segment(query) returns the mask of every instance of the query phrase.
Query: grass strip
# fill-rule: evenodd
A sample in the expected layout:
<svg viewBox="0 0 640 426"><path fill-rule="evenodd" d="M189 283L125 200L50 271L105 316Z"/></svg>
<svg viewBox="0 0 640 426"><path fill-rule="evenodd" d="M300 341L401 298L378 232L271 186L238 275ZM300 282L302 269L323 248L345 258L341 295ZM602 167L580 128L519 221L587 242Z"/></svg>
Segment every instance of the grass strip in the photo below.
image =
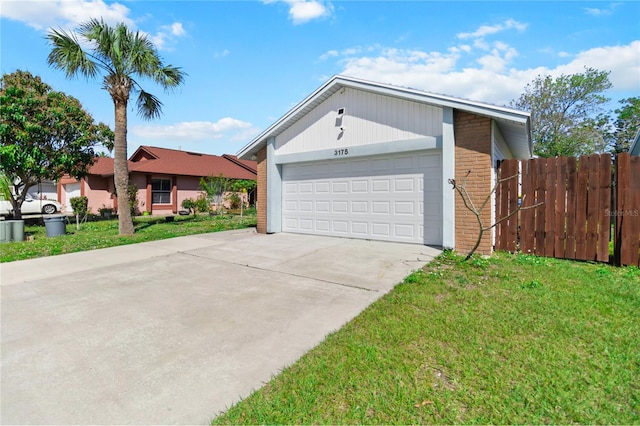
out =
<svg viewBox="0 0 640 426"><path fill-rule="evenodd" d="M75 222L66 225L67 234L55 237L47 237L45 227L41 225L25 226L25 235L29 237L29 241L4 243L0 245L0 262L8 262L97 249L182 236L244 228L253 226L257 223L255 214L249 214L242 217L235 215L223 215L211 217L207 215L194 216L176 216L172 222L166 222L164 217L138 217L134 219L136 233L132 236L118 236L118 219L105 220L83 223L77 231Z"/></svg>
<svg viewBox="0 0 640 426"><path fill-rule="evenodd" d="M449 252L408 277L392 291L260 389L213 420L212 424L619 424L640 424L640 270L634 267L616 268L606 265L499 253L488 259L476 257L467 262Z"/></svg>

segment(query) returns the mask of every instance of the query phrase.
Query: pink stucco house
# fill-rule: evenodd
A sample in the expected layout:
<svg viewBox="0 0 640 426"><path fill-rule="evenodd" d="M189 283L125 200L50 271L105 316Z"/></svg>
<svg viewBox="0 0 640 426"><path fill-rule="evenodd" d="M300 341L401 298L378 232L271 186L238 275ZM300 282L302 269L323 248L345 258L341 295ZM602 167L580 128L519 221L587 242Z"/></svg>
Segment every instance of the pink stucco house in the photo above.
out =
<svg viewBox="0 0 640 426"><path fill-rule="evenodd" d="M201 193L199 182L201 177L222 175L228 178L256 180L256 161L241 160L234 156L225 154L220 156L147 146L140 146L129 159L130 182L138 187L138 210L156 215L176 214L181 208L182 200L189 198L197 198ZM59 180L57 189L59 201L66 206L66 211L71 211L70 198L78 196L87 196L89 211L96 214L101 207L111 207L117 211L118 207L113 178L114 166L112 158L99 157L89 170L88 175L80 180L67 176Z"/></svg>

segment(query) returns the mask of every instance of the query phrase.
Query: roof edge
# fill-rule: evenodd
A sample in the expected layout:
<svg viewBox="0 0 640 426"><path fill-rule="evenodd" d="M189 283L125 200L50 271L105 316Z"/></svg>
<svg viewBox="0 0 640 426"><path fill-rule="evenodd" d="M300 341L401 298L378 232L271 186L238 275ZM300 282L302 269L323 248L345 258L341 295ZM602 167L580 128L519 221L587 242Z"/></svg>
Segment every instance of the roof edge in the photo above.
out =
<svg viewBox="0 0 640 426"><path fill-rule="evenodd" d="M525 111L444 95L435 94L416 89L376 82L338 74L333 76L317 89L293 107L279 119L253 139L237 152L237 157L244 159L251 159L263 145L266 145L266 140L284 123L293 118L308 104L334 86L347 87L373 92L383 95L402 98L443 107L448 107L490 117L501 120L510 121L524 124L527 129L530 148L532 150L530 127L531 114Z"/></svg>

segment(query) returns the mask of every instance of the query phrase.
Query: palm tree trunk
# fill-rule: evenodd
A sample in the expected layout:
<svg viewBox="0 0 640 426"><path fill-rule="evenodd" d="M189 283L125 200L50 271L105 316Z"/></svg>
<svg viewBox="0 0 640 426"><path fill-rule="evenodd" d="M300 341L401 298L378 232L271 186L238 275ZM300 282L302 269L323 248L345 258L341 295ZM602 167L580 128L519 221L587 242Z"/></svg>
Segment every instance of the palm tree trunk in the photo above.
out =
<svg viewBox="0 0 640 426"><path fill-rule="evenodd" d="M119 225L119 235L134 235L134 230L129 203L129 199L127 190L129 183L129 173L127 159L127 106L125 102L114 100L115 110L114 154L114 178L119 207L118 211Z"/></svg>

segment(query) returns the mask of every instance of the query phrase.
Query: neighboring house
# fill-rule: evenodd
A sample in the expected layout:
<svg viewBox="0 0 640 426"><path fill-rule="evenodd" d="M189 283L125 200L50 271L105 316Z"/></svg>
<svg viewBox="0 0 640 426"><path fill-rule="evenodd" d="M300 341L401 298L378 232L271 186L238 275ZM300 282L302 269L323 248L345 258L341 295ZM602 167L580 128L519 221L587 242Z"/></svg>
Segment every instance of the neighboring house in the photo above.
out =
<svg viewBox="0 0 640 426"><path fill-rule="evenodd" d="M182 209L181 204L184 199L197 197L202 193L199 183L201 177L222 175L232 179L256 179L256 161L241 160L231 155L219 156L147 146L140 146L128 161L130 180L138 189L138 210L142 212L146 211L155 215L174 214ZM117 210L118 206L113 178L114 172L114 162L113 158L99 157L89 170L88 175L79 181L68 176L60 180L58 187L59 200L67 206L67 211L71 211L70 198L77 196L87 196L90 211L96 213L103 207L111 207Z"/></svg>
<svg viewBox="0 0 640 426"><path fill-rule="evenodd" d="M33 199L38 200L57 200L57 185L55 181L49 180L43 180L42 182L29 188L28 193Z"/></svg>
<svg viewBox="0 0 640 426"><path fill-rule="evenodd" d="M508 158L532 158L531 122L529 113L497 106L343 76L334 76L240 150L237 156L242 159L256 159L258 172L258 233L289 232L413 243L453 248L463 252L472 248L478 234L476 218L466 208L448 180L454 178L460 183L468 173L467 188L477 206L490 194L495 178L497 160ZM479 248L479 253L491 253L493 236L487 234ZM482 216L486 224L493 219L494 209L489 205Z"/></svg>
<svg viewBox="0 0 640 426"><path fill-rule="evenodd" d="M630 148L629 151L631 156L640 156L640 129L639 129L635 136Z"/></svg>

